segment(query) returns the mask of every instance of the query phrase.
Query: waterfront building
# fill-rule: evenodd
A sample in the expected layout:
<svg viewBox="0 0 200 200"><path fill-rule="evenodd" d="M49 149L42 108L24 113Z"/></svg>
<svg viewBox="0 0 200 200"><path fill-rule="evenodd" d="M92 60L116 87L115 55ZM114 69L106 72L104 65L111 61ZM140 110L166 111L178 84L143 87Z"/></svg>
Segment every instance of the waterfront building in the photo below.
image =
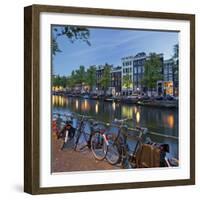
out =
<svg viewBox="0 0 200 200"><path fill-rule="evenodd" d="M144 76L145 68L145 62L150 58L143 52L141 52L133 56L124 57L120 60L122 60L122 94L125 95L130 95L134 93L135 92L140 92L138 93L146 92L147 90L147 88L143 85L142 80ZM124 83L123 85L124 80L124 76L125 78L127 75L129 76L132 83L129 88L125 87ZM160 73L163 75L163 54L156 54L159 56L162 66Z"/></svg>
<svg viewBox="0 0 200 200"><path fill-rule="evenodd" d="M132 95L134 87L133 89L133 63L134 57L132 56L127 56L129 57L124 57L121 59L122 63L122 75L121 82L122 82L121 86L122 94L125 95ZM125 81L125 76L127 80L128 78L129 80L129 84L126 84Z"/></svg>
<svg viewBox="0 0 200 200"><path fill-rule="evenodd" d="M143 92L143 90L145 90L142 83L142 80L144 76L144 72L145 68L144 69L145 62L147 59L146 53L142 52L135 55L137 56L134 56L133 65L133 75L134 85L134 89L135 91L139 91Z"/></svg>
<svg viewBox="0 0 200 200"><path fill-rule="evenodd" d="M168 94L171 95L177 96L178 94L178 70L174 68L178 66L178 62L177 59L167 59L169 60L164 60L164 68L163 79L163 83L161 80L158 84L162 85L163 94L166 95Z"/></svg>
<svg viewBox="0 0 200 200"><path fill-rule="evenodd" d="M116 66L118 67L113 67L111 71L111 85L110 85L113 90L112 94L114 95L118 95L116 96L120 95L121 91L121 83L122 71L122 67L120 66Z"/></svg>
<svg viewBox="0 0 200 200"><path fill-rule="evenodd" d="M102 89L101 86L100 81L103 75L104 71L104 66L103 65L99 65L96 70L96 88L98 91Z"/></svg>
<svg viewBox="0 0 200 200"><path fill-rule="evenodd" d="M102 92L103 94L103 87L101 85L101 80L104 75L104 71L106 66L110 68L111 71L113 67L114 66L106 64L104 65L99 65L96 70L96 88L97 92L101 94Z"/></svg>
<svg viewBox="0 0 200 200"><path fill-rule="evenodd" d="M167 59L169 60L164 60L164 81L173 81L173 59Z"/></svg>

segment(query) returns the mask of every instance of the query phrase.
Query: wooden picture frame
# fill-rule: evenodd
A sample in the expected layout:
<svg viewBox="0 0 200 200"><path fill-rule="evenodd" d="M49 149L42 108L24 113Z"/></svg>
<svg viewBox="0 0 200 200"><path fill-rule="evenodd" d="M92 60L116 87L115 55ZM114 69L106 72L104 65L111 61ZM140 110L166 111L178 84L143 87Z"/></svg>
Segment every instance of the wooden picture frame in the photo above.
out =
<svg viewBox="0 0 200 200"><path fill-rule="evenodd" d="M72 192L95 191L102 190L125 189L137 188L160 187L166 186L189 185L195 184L195 16L191 14L165 13L158 12L136 11L88 8L39 5L34 5L25 7L24 12L24 191L31 194L39 194ZM160 20L160 19L167 20L175 20L188 22L190 26L189 30L190 38L189 52L190 52L189 58L190 66L188 66L190 74L190 94L189 101L190 99L189 110L190 110L189 117L190 130L189 135L190 140L189 165L189 177L181 179L173 180L145 181L137 182L113 183L82 185L75 185L48 187L41 187L40 182L41 178L40 165L40 147L41 143L40 136L41 117L40 90L41 77L40 70L40 62L41 58L40 51L40 42L41 44L40 31L41 26L40 15L42 13L57 13L61 15L68 14L72 14L98 16L101 18L108 16L113 18L117 17L136 18Z"/></svg>

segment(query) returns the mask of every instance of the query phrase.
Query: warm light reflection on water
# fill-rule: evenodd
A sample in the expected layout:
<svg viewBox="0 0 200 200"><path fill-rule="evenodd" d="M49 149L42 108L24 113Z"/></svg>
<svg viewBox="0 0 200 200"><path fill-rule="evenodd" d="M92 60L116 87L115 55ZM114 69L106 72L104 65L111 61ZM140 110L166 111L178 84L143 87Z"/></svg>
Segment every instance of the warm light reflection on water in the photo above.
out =
<svg viewBox="0 0 200 200"><path fill-rule="evenodd" d="M131 119L133 116L133 110L131 109L127 106L122 106L122 114L123 118L127 118Z"/></svg>
<svg viewBox="0 0 200 200"><path fill-rule="evenodd" d="M114 101L112 104L112 108L115 112L116 107L116 103Z"/></svg>
<svg viewBox="0 0 200 200"><path fill-rule="evenodd" d="M177 111L173 110L158 108L154 108L144 107L133 105L129 105L113 102L108 102L86 99L57 96L52 95L52 104L55 109L60 107L63 111L66 110L82 114L86 114L98 116L101 120L109 121L115 118L121 119L126 118L132 119L128 122L130 126L143 126L156 131L163 132L166 134L171 134L176 135L178 134L177 130L177 123L178 125L177 116Z"/></svg>
<svg viewBox="0 0 200 200"><path fill-rule="evenodd" d="M137 112L137 107L135 105L134 109L135 115Z"/></svg>
<svg viewBox="0 0 200 200"><path fill-rule="evenodd" d="M136 123L139 124L140 120L140 112L136 112Z"/></svg>
<svg viewBox="0 0 200 200"><path fill-rule="evenodd" d="M174 127L174 117L171 113L170 115L166 116L163 117L163 122L164 126L172 128Z"/></svg>
<svg viewBox="0 0 200 200"><path fill-rule="evenodd" d="M62 107L66 105L66 99L64 97L60 96L54 96L53 94L52 99L52 104L56 106L61 106Z"/></svg>
<svg viewBox="0 0 200 200"><path fill-rule="evenodd" d="M75 103L76 105L76 110L78 110L79 104L78 100L77 99Z"/></svg>
<svg viewBox="0 0 200 200"><path fill-rule="evenodd" d="M128 126L132 127L139 126L148 128L148 130L162 134L175 136L178 137L178 109L173 109L161 108L140 106L134 105L130 105L121 103L109 102L105 102L101 100L95 100L71 97L56 96L52 95L52 108L53 112L62 112L60 113L74 112L85 115L93 116L95 118L99 121L110 122L116 118L118 119L127 118L131 119L127 122ZM172 153L178 156L178 147L177 143L170 143L170 148ZM167 143L166 138L163 138L151 135L153 141Z"/></svg>
<svg viewBox="0 0 200 200"><path fill-rule="evenodd" d="M99 108L98 101L95 105L95 113L98 114L98 106Z"/></svg>
<svg viewBox="0 0 200 200"><path fill-rule="evenodd" d="M167 118L167 122L169 127L172 128L174 127L174 116L173 115L169 115Z"/></svg>
<svg viewBox="0 0 200 200"><path fill-rule="evenodd" d="M86 111L90 110L90 105L87 99L85 99L85 100L81 102L81 109L82 111Z"/></svg>

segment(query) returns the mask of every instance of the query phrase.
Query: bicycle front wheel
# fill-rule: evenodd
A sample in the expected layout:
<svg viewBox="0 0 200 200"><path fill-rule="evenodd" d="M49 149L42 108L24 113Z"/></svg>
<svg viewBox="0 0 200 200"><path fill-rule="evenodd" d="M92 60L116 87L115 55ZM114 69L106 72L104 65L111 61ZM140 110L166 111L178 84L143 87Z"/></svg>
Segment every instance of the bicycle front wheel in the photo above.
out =
<svg viewBox="0 0 200 200"><path fill-rule="evenodd" d="M121 159L121 155L119 151L119 149L117 145L117 144L112 141L109 141L109 144L107 148L106 160L112 165L115 165L119 163Z"/></svg>
<svg viewBox="0 0 200 200"><path fill-rule="evenodd" d="M105 140L102 134L98 132L96 132L92 135L91 140L91 149L94 156L97 160L103 160L105 158L107 151L107 145Z"/></svg>

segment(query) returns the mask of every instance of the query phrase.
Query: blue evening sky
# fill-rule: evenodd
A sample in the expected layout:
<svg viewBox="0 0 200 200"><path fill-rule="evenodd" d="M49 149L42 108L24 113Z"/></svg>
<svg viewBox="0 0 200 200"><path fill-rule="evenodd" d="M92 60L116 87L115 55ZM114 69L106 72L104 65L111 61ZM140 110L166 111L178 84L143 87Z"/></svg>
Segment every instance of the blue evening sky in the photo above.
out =
<svg viewBox="0 0 200 200"><path fill-rule="evenodd" d="M84 42L80 40L77 40L73 43L70 42L68 38L64 36L58 37L57 41L59 46L62 51L61 53L57 53L53 58L54 74L58 75L70 75L72 70L78 69L80 65L84 65L86 69L87 68L92 65L99 65L107 63L116 66L121 65L121 58L125 56L135 55L140 52L144 52L148 54L151 52L160 53L164 53L164 59L169 59L173 54L173 45L178 44L178 32L155 31L139 30L114 29L96 28L88 28L90 32L89 40L92 46L89 46ZM58 29L60 27L55 27Z"/></svg>

